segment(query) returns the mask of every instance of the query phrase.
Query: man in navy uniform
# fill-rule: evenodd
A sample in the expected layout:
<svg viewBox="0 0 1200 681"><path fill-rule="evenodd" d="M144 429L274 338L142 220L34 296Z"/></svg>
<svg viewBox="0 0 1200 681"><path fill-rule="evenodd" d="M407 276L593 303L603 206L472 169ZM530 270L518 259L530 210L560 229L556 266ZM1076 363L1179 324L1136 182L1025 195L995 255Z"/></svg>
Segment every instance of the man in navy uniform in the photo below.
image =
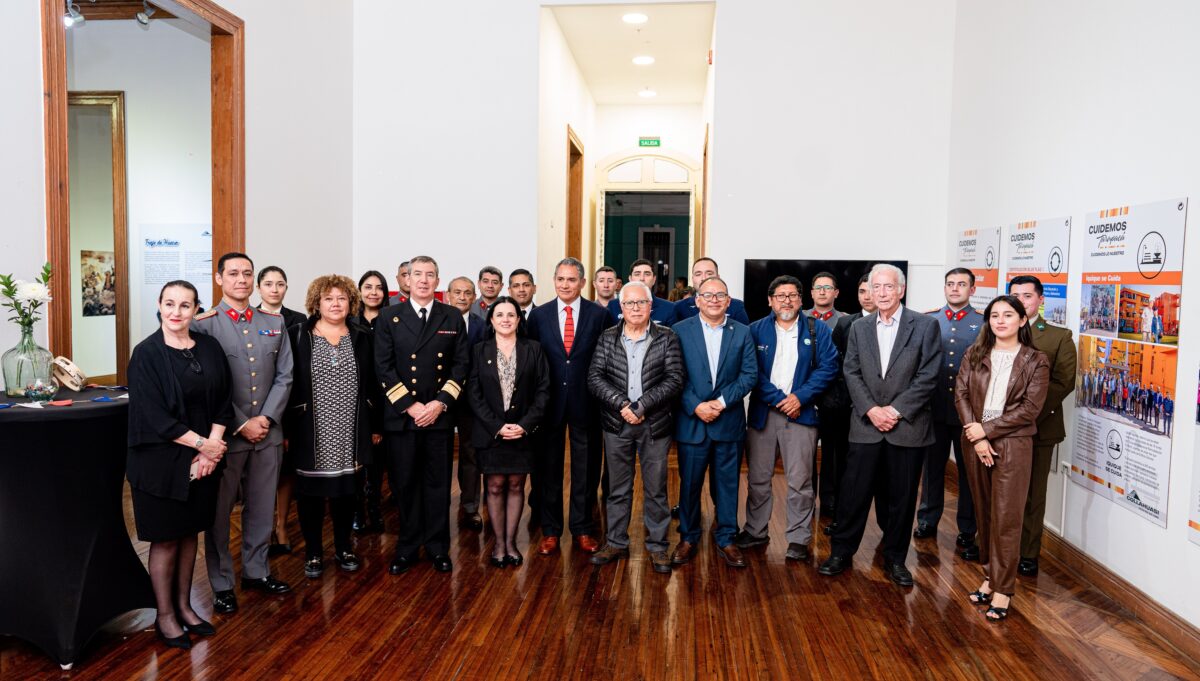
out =
<svg viewBox="0 0 1200 681"><path fill-rule="evenodd" d="M205 533L205 560L214 598L214 611L225 614L237 612L238 606L234 590L234 569L229 547L231 514L236 501L242 500L242 587L279 595L290 591L289 585L271 577L268 562L268 548L274 524L276 492L282 459L283 437L281 423L292 385L293 357L281 316L251 308L250 297L254 283L254 265L246 254L229 252L219 258L214 279L222 291L222 300L215 308L194 318L192 329L216 338L225 350L231 370L233 408L236 422L232 437L228 437L227 464L220 481L214 526Z"/></svg>
<svg viewBox="0 0 1200 681"><path fill-rule="evenodd" d="M962 548L962 557L967 560L979 560L979 548L975 542L977 527L972 497L967 480L961 441L963 425L958 417L954 397L956 379L965 351L975 340L985 321L981 313L970 306L970 297L975 293L975 276L971 270L962 267L949 270L944 277L944 292L946 305L929 313L939 322L942 353L938 384L933 393L932 408L935 443L926 453L920 505L913 537L920 539L935 537L944 506L944 481L946 464L952 447L956 464L959 493L956 517L958 530L957 545Z"/></svg>
<svg viewBox="0 0 1200 681"><path fill-rule="evenodd" d="M663 298L652 294L652 304L650 316L651 321L658 324L669 326L673 324L676 319L675 304ZM638 281L644 283L653 293L656 283L656 276L651 262L646 259L639 259L634 261L631 267L630 281ZM613 299L608 306L608 311L615 324L623 315L619 299Z"/></svg>
<svg viewBox="0 0 1200 681"><path fill-rule="evenodd" d="M700 284L710 278L719 277L719 269L715 260L706 256L695 261L692 266L691 279L694 290L699 292ZM699 303L696 296L688 298L675 303L676 321L681 321L699 314ZM729 303L726 313L729 318L748 326L750 321L746 312L743 301L729 296Z"/></svg>
<svg viewBox="0 0 1200 681"><path fill-rule="evenodd" d="M385 435L386 455L395 496L400 505L400 525L395 554L388 572L395 575L407 572L415 563L422 545L437 571L448 573L453 569L449 554L449 515L452 462L451 453L454 418L449 412L459 398L467 375L469 360L467 330L460 311L434 299L439 279L437 262L425 255L410 259L410 300L384 309L375 325L375 354L377 373L390 408L385 409Z"/></svg>

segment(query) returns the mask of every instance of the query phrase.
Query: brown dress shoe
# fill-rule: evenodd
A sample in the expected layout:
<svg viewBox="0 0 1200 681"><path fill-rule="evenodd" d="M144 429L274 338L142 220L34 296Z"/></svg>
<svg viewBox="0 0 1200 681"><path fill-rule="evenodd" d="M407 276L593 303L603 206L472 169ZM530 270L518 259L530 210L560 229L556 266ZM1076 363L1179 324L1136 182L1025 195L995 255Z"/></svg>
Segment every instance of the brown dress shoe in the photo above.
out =
<svg viewBox="0 0 1200 681"><path fill-rule="evenodd" d="M671 573L672 569L671 564L671 560L665 551L651 552L649 555L652 568L656 573L667 574Z"/></svg>
<svg viewBox="0 0 1200 681"><path fill-rule="evenodd" d="M590 556L589 562L594 565L604 565L615 561L622 558L628 558L629 554L628 548L619 548L615 547L610 544L606 544L602 549Z"/></svg>
<svg viewBox="0 0 1200 681"><path fill-rule="evenodd" d="M743 568L747 566L744 556L739 548L733 544L723 547L717 547L728 566L732 567Z"/></svg>
<svg viewBox="0 0 1200 681"><path fill-rule="evenodd" d="M537 550L540 555L549 555L555 553L559 547L559 537L555 536L546 536L539 542Z"/></svg>
<svg viewBox="0 0 1200 681"><path fill-rule="evenodd" d="M676 547L671 557L671 564L678 566L688 564L695 556L697 551L697 546L687 541L681 541Z"/></svg>
<svg viewBox="0 0 1200 681"><path fill-rule="evenodd" d="M591 535L579 535L574 538L574 543L577 548L585 553L594 554L598 551L600 547L598 542Z"/></svg>

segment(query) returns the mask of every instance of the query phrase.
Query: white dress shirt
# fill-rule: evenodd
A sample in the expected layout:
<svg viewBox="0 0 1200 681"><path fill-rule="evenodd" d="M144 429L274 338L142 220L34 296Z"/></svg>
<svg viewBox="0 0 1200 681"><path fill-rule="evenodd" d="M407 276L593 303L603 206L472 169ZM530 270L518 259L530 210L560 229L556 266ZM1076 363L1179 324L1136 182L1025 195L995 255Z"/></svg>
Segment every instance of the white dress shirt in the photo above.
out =
<svg viewBox="0 0 1200 681"><path fill-rule="evenodd" d="M576 297L571 303L564 303L560 298L556 298L556 302L558 309L558 322L560 334L560 338L565 338L565 323L566 317L565 308L570 307L572 310L573 323L576 330L578 329L580 308L581 310L580 297Z"/></svg>
<svg viewBox="0 0 1200 681"><path fill-rule="evenodd" d="M897 309L893 315L890 323L885 323L881 315L877 314L876 331L879 350L882 376L886 377L891 354L897 337L902 313L904 309L902 304Z"/></svg>
<svg viewBox="0 0 1200 681"><path fill-rule="evenodd" d="M785 393L791 393L793 381L798 360L798 334L800 325L807 323L798 316L790 329L784 329L777 321L775 325L776 337L776 348L770 374L771 383Z"/></svg>
<svg viewBox="0 0 1200 681"><path fill-rule="evenodd" d="M464 323L464 329L469 332L471 320L472 313L468 312L462 315Z"/></svg>
<svg viewBox="0 0 1200 681"><path fill-rule="evenodd" d="M701 317L701 323L712 383L715 389L717 381L717 373L721 347L728 318L727 315L718 325L711 325ZM723 395L719 395L717 399L723 408L726 404Z"/></svg>
<svg viewBox="0 0 1200 681"><path fill-rule="evenodd" d="M427 321L432 310L433 304L433 300L423 306L417 303L413 298L409 297L408 300L419 318L421 317L420 310L424 309L426 310L425 319Z"/></svg>

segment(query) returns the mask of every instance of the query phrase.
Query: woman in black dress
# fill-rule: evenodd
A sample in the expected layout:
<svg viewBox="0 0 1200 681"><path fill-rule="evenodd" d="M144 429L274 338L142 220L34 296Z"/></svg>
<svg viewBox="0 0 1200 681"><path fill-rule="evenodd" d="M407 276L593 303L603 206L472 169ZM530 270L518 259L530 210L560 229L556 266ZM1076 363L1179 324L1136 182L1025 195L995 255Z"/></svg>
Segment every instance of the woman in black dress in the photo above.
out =
<svg viewBox="0 0 1200 681"><path fill-rule="evenodd" d="M289 334L294 356L293 381L284 427L295 464L295 486L300 522L306 545L305 576L316 579L323 573L323 525L327 498L330 506L334 535L334 559L342 570L350 572L360 569L361 561L353 551L351 532L357 487L356 478L363 464L370 460L373 433L378 433L372 339L370 333L347 321L357 312L359 297L353 282L345 276L328 275L314 279L307 291L306 306L312 316L304 324L290 327Z"/></svg>
<svg viewBox="0 0 1200 681"><path fill-rule="evenodd" d="M222 346L210 336L188 332L199 303L196 287L186 281L174 281L165 285L159 295L160 328L135 347L128 365L129 411L127 474L131 487L137 537L150 543L149 571L157 604L156 633L167 646L190 649L189 633L204 636L216 633L214 628L195 613L190 604L191 584L196 557L198 533L211 527L215 518L217 495L226 449L224 433L233 420L230 371Z"/></svg>
<svg viewBox="0 0 1200 681"><path fill-rule="evenodd" d="M371 462L364 465L360 478L360 500L356 503L353 529L364 534L382 532L384 528L381 499L381 490L384 471L384 454L381 439L377 440L373 439ZM377 271L371 270L363 274L357 283L362 304L360 312L354 320L361 328L370 331L373 336L376 321L381 311L388 303L387 281L383 274ZM381 388L372 398L378 406L383 404L383 396ZM372 388L380 388L373 383Z"/></svg>
<svg viewBox="0 0 1200 681"><path fill-rule="evenodd" d="M524 504L525 479L532 466L533 454L530 437L541 422L548 399L550 383L548 366L539 344L525 337L524 324L518 303L512 297L501 297L489 306L487 338L473 347L473 361L468 383L468 398L475 415L475 426L472 430L478 465L486 480L488 510L496 540L490 562L494 567L519 566L524 560L516 546L516 535Z"/></svg>
<svg viewBox="0 0 1200 681"><path fill-rule="evenodd" d="M270 265L261 269L257 276L257 287L260 298L258 310L282 316L285 330L294 325L305 322L308 318L302 313L288 308L282 305L288 289L287 274L278 266ZM293 479L291 472L290 457L285 450L285 458L281 466L277 492L274 535L268 549L268 555L273 556L290 554L291 547L286 528L286 522L292 499Z"/></svg>

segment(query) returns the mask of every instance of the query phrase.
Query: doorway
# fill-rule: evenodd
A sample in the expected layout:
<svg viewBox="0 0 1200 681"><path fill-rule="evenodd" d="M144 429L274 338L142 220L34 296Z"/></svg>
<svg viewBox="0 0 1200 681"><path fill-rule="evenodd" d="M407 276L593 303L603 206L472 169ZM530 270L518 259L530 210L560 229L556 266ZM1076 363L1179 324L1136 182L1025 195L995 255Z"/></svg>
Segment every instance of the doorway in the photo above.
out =
<svg viewBox="0 0 1200 681"><path fill-rule="evenodd" d="M692 192L609 192L605 193L604 264L614 268L621 278L627 279L633 262L639 259L649 260L655 272L656 282L653 294L666 299L677 277L686 277L689 260L689 232L691 224Z"/></svg>
<svg viewBox="0 0 1200 681"><path fill-rule="evenodd" d="M568 149L567 172L567 215L565 255L582 261L583 223L584 159L583 146L574 130L568 124L567 129L567 145Z"/></svg>

